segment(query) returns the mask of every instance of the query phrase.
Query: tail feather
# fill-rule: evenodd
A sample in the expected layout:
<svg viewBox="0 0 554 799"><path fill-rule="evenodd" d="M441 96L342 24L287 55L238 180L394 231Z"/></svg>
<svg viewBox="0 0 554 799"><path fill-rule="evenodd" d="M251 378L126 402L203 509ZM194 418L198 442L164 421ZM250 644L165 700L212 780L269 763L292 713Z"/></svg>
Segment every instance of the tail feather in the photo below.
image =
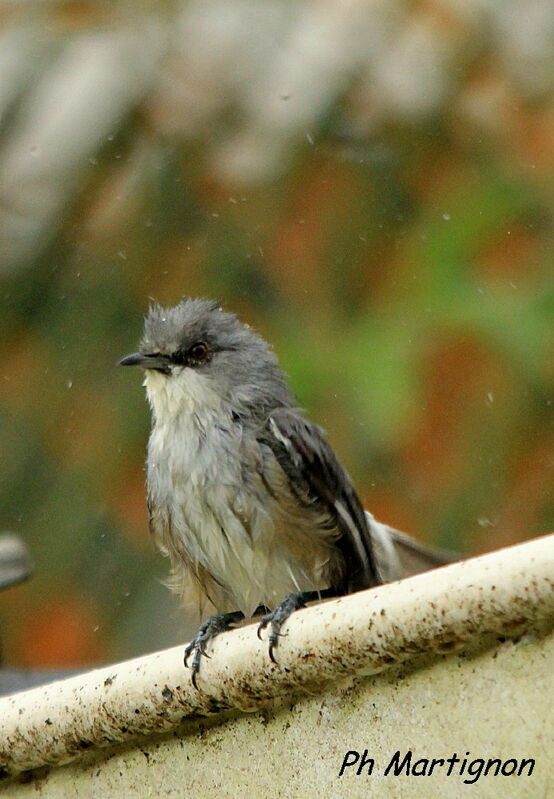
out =
<svg viewBox="0 0 554 799"><path fill-rule="evenodd" d="M389 582L432 569L462 559L461 555L456 553L422 544L409 536L377 521L367 510L366 515L378 568L383 582Z"/></svg>

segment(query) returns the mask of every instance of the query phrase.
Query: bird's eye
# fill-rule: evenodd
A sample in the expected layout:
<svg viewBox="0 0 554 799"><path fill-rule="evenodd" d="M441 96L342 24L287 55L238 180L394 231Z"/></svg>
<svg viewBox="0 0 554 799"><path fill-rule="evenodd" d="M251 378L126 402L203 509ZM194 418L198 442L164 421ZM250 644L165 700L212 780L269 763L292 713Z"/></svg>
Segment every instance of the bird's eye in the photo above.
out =
<svg viewBox="0 0 554 799"><path fill-rule="evenodd" d="M208 347L205 342L198 342L189 348L188 354L191 359L195 361L202 361L206 359L209 353Z"/></svg>

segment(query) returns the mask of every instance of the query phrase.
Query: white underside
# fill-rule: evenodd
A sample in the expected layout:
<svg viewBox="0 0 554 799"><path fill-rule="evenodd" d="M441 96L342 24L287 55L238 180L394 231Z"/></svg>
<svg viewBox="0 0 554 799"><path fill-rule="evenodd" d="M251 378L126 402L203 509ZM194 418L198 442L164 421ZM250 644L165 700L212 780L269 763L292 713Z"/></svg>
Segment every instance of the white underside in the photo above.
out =
<svg viewBox="0 0 554 799"><path fill-rule="evenodd" d="M154 518L153 531L160 549L171 556L174 572L187 579L186 564L191 575L198 565L215 579L210 599L218 610L239 609L248 617L259 604L274 608L288 593L321 588L333 533L314 534L319 524L328 520L306 510L290 493L287 478L269 450L262 450L252 434L245 433L241 425L234 422L206 380L190 368L179 375L167 376L148 371L145 383L156 420L150 437L148 453L148 485L150 502L157 510ZM266 482L280 501L273 499L259 474L262 467Z"/></svg>

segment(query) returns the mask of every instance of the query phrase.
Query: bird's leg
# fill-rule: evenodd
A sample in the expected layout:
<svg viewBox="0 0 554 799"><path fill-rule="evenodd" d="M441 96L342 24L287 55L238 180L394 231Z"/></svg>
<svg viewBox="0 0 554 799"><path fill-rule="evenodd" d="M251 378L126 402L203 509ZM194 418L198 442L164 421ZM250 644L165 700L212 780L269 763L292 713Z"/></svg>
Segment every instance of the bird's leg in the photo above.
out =
<svg viewBox="0 0 554 799"><path fill-rule="evenodd" d="M244 619L244 615L240 610L211 616L202 624L194 637L185 649L184 656L184 665L188 666L188 661L191 655L193 655L190 668L192 673L192 682L195 688L198 690L196 679L200 666L202 656L210 657L206 651L206 644L220 633L233 629L233 625Z"/></svg>
<svg viewBox="0 0 554 799"><path fill-rule="evenodd" d="M269 656L272 662L277 664L273 653L275 648L278 644L279 637L283 635L280 631L283 624L293 612L306 607L306 603L322 599L336 596L336 590L329 588L320 591L316 590L289 594L274 610L264 615L258 627L257 634L261 641L261 631L269 626L270 630L268 639L269 641Z"/></svg>

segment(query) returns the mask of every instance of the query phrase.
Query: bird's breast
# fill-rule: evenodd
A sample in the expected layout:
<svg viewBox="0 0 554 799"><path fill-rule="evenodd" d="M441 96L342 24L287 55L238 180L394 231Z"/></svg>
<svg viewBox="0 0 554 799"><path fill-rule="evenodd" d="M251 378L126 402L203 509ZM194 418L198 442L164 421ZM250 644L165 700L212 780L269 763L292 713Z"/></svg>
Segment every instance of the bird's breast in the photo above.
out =
<svg viewBox="0 0 554 799"><path fill-rule="evenodd" d="M329 543L332 536L327 519L300 505L290 489L286 476L270 451L230 416L188 413L172 421L153 426L148 449L147 481L153 532L159 546L172 557L199 566L224 587L231 602L248 616L260 604L274 606L289 592L325 587L322 574L330 557Z"/></svg>

